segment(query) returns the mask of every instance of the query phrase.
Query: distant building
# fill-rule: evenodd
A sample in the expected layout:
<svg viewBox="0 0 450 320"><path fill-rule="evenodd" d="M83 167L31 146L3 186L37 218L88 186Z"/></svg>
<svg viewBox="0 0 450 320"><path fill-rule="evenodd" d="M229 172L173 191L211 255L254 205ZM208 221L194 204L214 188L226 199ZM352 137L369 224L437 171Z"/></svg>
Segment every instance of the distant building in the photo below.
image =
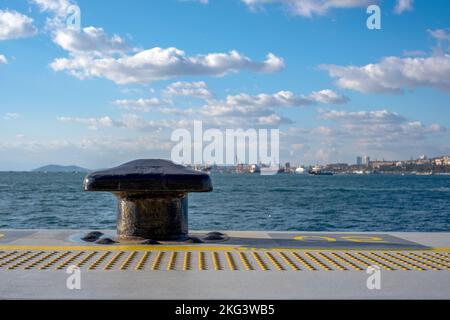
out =
<svg viewBox="0 0 450 320"><path fill-rule="evenodd" d="M356 161L356 165L361 166L363 164L363 160L361 156L357 156Z"/></svg>
<svg viewBox="0 0 450 320"><path fill-rule="evenodd" d="M370 164L370 157L368 156L364 156L363 163L365 166L369 166Z"/></svg>

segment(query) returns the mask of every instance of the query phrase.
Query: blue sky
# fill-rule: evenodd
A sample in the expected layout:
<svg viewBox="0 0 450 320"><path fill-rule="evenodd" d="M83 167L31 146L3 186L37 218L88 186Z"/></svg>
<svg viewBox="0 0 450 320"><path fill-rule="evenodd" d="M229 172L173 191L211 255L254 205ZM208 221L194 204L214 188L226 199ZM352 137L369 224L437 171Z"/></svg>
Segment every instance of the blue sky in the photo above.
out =
<svg viewBox="0 0 450 320"><path fill-rule="evenodd" d="M143 0L112 1L102 0L0 0L0 170L25 170L50 163L76 164L92 168L111 166L135 158L170 158L170 133L177 128L190 128L193 120L202 120L207 127L228 128L281 128L281 160L301 164L340 162L354 162L357 155L369 155L373 158L403 159L424 154L431 156L450 154L450 122L449 103L450 81L450 2L443 0L430 1L304 0L211 0L207 1ZM374 2L381 8L381 30L368 30L366 7ZM81 9L81 31L67 29L67 8L75 4Z"/></svg>

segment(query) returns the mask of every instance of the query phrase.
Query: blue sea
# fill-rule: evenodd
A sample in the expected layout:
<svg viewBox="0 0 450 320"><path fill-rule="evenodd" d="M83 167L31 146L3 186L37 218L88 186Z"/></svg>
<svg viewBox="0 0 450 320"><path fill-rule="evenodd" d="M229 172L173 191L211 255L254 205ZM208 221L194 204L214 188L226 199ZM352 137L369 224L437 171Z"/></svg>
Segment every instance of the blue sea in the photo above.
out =
<svg viewBox="0 0 450 320"><path fill-rule="evenodd" d="M214 189L213 193L189 194L189 224L191 229L224 230L265 230L332 231L425 231L429 232L450 231L450 176L341 175L331 176L290 175L284 174L273 176L226 174L212 174ZM116 217L116 198L108 193L89 193L82 190L83 174L59 173L0 173L0 228L99 229L114 229Z"/></svg>

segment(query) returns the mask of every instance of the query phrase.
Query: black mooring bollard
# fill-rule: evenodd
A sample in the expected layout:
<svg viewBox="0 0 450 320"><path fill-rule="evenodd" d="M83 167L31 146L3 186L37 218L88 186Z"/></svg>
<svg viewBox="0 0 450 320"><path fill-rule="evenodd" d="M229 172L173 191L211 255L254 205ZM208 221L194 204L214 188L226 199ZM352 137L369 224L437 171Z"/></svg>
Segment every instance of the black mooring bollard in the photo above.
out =
<svg viewBox="0 0 450 320"><path fill-rule="evenodd" d="M118 199L117 231L120 239L131 239L182 240L188 237L188 192L212 192L212 183L208 174L193 170L166 160L155 160L149 159L131 161L115 168L94 172L88 175L84 181L84 191L106 191L114 193Z"/></svg>

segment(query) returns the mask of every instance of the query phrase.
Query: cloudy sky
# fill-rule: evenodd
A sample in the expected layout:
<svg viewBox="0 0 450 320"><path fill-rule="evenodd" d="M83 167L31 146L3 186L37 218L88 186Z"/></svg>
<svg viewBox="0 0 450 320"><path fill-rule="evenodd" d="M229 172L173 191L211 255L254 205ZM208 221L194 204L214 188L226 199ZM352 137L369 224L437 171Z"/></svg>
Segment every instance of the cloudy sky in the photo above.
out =
<svg viewBox="0 0 450 320"><path fill-rule="evenodd" d="M206 128L280 128L281 160L299 164L354 162L357 155L369 155L373 159L407 159L421 155L436 156L450 153L450 2L446 0L383 0L126 0L0 0L0 170L25 170L50 163L75 164L91 168L107 167L136 158L168 158L172 147L171 132L178 128L192 129L193 120L202 120ZM366 25L368 5L375 3L381 8L381 30L369 30ZM68 8L73 5L79 6L81 14L81 31L67 28Z"/></svg>

